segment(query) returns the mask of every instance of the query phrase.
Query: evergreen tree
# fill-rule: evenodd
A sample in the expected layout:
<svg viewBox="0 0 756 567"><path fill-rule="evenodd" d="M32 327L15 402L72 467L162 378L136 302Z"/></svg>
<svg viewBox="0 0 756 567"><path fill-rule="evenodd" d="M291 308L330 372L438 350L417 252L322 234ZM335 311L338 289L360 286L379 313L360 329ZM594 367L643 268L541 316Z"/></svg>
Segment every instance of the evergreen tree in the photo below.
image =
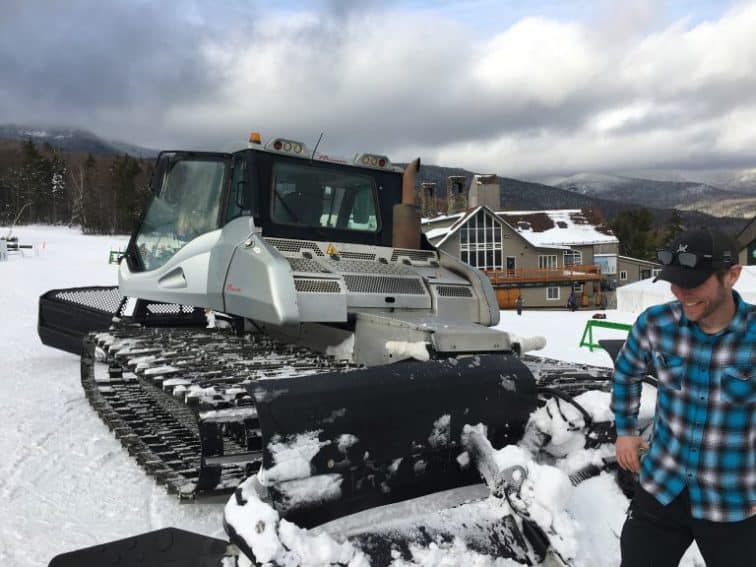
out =
<svg viewBox="0 0 756 567"><path fill-rule="evenodd" d="M675 208L671 214L666 226L663 237L663 245L669 245L684 229L679 211Z"/></svg>
<svg viewBox="0 0 756 567"><path fill-rule="evenodd" d="M656 242L653 230L653 216L650 211L644 208L620 211L610 223L610 227L619 240L620 255L655 261Z"/></svg>
<svg viewBox="0 0 756 567"><path fill-rule="evenodd" d="M142 171L139 161L126 153L114 160L111 170L112 181L115 199L113 210L112 225L117 232L129 232L133 229L136 218L135 205L138 199L137 182L137 177Z"/></svg>
<svg viewBox="0 0 756 567"><path fill-rule="evenodd" d="M50 202L46 193L52 177L51 172L50 161L41 154L32 140L28 139L21 143L21 166L15 173L17 189L17 205L19 209L27 203L31 203L26 213L29 217L25 217L27 221L43 220L49 222Z"/></svg>
<svg viewBox="0 0 756 567"><path fill-rule="evenodd" d="M97 166L94 156L90 153L84 161L73 165L68 172L68 177L70 181L71 191L71 215L69 221L69 226L75 224L81 225L83 232L91 232L92 228L89 223L90 219L94 219L94 214L97 207L97 199L92 189Z"/></svg>
<svg viewBox="0 0 756 567"><path fill-rule="evenodd" d="M51 210L51 222L56 223L61 222L70 215L67 214L70 207L70 202L68 198L66 182L68 171L68 165L65 159L59 151L55 151L50 162L51 177L49 194Z"/></svg>

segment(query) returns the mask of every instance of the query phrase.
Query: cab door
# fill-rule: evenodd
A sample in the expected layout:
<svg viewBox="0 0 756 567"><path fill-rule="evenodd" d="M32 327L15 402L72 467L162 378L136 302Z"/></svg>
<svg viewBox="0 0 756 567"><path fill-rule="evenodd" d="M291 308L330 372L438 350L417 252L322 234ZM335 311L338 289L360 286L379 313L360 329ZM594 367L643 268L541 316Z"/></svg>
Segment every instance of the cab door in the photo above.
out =
<svg viewBox="0 0 756 567"><path fill-rule="evenodd" d="M119 274L121 293L126 296L218 309L222 308L221 290L209 289L210 256L221 235L222 208L228 189L231 166L231 154L204 152L163 152L158 157L151 184L153 196L136 231L130 241L125 262L121 263Z"/></svg>

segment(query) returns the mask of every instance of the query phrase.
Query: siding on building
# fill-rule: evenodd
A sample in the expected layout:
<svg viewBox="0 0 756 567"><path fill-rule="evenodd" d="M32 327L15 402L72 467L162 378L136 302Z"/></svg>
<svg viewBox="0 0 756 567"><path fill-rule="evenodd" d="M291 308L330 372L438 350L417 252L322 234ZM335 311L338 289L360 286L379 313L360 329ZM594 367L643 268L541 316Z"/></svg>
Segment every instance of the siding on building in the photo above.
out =
<svg viewBox="0 0 756 567"><path fill-rule="evenodd" d="M662 266L657 263L635 258L623 256L618 256L618 265L616 277L616 285L620 286L632 283L652 277L661 270Z"/></svg>

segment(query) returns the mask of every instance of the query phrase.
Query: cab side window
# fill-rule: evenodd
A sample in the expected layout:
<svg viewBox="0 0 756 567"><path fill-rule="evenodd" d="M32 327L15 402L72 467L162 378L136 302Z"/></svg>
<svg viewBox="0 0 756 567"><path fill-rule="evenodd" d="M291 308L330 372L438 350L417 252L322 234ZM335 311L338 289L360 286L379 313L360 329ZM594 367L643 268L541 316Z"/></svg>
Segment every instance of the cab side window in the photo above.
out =
<svg viewBox="0 0 756 567"><path fill-rule="evenodd" d="M254 179L250 179L249 169L255 166L250 162L251 158L243 155L237 155L234 159L232 176L228 200L224 217L224 222L227 222L237 217L250 214L253 216L258 216L256 190Z"/></svg>

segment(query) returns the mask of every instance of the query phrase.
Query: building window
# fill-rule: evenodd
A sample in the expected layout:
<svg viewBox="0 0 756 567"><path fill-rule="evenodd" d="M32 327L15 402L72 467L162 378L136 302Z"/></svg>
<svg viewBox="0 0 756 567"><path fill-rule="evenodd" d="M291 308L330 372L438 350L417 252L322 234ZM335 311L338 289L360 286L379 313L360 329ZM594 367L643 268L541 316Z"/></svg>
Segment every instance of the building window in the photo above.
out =
<svg viewBox="0 0 756 567"><path fill-rule="evenodd" d="M460 228L460 258L471 265L482 270L502 270L502 246L503 236L501 223L485 211L481 210Z"/></svg>
<svg viewBox="0 0 756 567"><path fill-rule="evenodd" d="M627 280L627 271L620 271L619 279L622 281Z"/></svg>
<svg viewBox="0 0 756 567"><path fill-rule="evenodd" d="M563 262L565 267L569 266L573 266L582 265L582 252L578 250L566 250L564 254Z"/></svg>
<svg viewBox="0 0 756 567"><path fill-rule="evenodd" d="M609 275L613 275L617 273L617 259L616 255L606 254L599 255L594 255L593 263L600 266L602 275L606 276Z"/></svg>
<svg viewBox="0 0 756 567"><path fill-rule="evenodd" d="M557 268L557 255L539 255L538 260L539 265L539 269L553 269Z"/></svg>
<svg viewBox="0 0 756 567"><path fill-rule="evenodd" d="M647 279L651 277L651 270L649 269L642 269L640 272L640 279Z"/></svg>
<svg viewBox="0 0 756 567"><path fill-rule="evenodd" d="M547 290L546 299L549 300L559 300L560 296L560 288L558 287L548 287Z"/></svg>
<svg viewBox="0 0 756 567"><path fill-rule="evenodd" d="M661 270L660 268L655 268L653 269L652 270L652 276L654 277L660 274Z"/></svg>

